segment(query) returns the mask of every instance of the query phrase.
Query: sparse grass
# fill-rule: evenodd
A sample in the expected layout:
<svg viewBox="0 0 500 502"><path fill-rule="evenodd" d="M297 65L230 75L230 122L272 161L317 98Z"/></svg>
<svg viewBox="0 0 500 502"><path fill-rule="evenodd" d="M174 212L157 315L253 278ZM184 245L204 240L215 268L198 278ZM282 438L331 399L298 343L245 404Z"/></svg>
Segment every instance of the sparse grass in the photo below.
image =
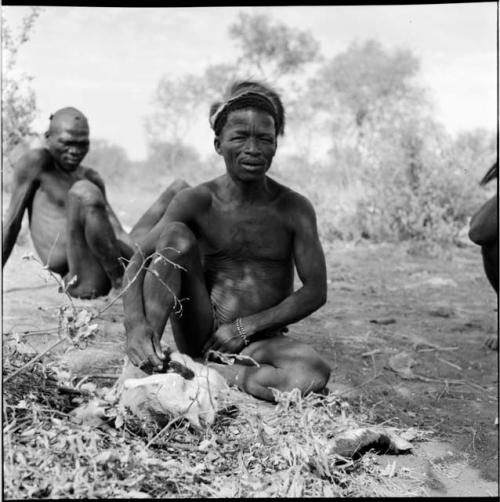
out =
<svg viewBox="0 0 500 502"><path fill-rule="evenodd" d="M278 405L259 405L256 400L234 389L229 394L213 426L195 431L183 418L171 420L163 430L157 423L139 420L121 408L110 388L117 380L111 377L83 382L81 375L71 375L51 350L65 341L70 350L79 351L91 344L98 329L94 322L98 314L75 304L66 293L68 302L58 308L58 340L38 354L25 341L25 336L13 333L4 335L3 354L3 382L4 498L35 498L246 497L281 497L360 496L373 494L376 487L383 494L388 481L377 465L375 456L368 454L356 461L341 459L329 453L326 446L337 434L354 427L367 425L367 415L346 417L338 396L312 394L304 398L297 393L277 394ZM90 426L71 413L78 405L97 400L104 404L106 421Z"/></svg>
<svg viewBox="0 0 500 502"><path fill-rule="evenodd" d="M156 424L139 422L128 414L122 415L119 423L113 419L119 415L110 401L107 412L114 427L107 431L79 423L71 414L71 408L92 398L103 399L109 389L92 386L76 389L62 367L41 359L4 385L3 419L4 455L4 498L16 498L219 497L314 497L383 495L390 492L389 479L378 465L376 456L369 453L359 460L340 461L335 455L329 455L326 446L338 433L358 425L365 426L354 416L346 417L336 396L312 394L302 399L296 392L278 395L278 405L258 406L255 400L232 389L226 405L237 405L239 413L220 412L213 426L200 431L192 428L183 420L172 421L171 425L158 436L159 428ZM33 356L27 345L11 336L5 343L4 378L11 374Z"/></svg>

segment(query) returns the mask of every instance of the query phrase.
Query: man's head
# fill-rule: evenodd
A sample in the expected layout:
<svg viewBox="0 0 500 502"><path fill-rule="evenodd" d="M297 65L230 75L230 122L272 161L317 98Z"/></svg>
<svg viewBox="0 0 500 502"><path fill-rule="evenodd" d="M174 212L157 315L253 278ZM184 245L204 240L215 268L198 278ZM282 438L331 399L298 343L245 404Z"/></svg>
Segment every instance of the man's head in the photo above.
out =
<svg viewBox="0 0 500 502"><path fill-rule="evenodd" d="M224 158L229 174L234 178L245 180L254 180L265 175L270 166L277 147L277 136L284 133L284 110L281 100L275 91L257 82L240 82L231 86L225 100L212 105L210 111L210 123L216 135L214 142L215 150Z"/></svg>
<svg viewBox="0 0 500 502"><path fill-rule="evenodd" d="M247 108L254 108L269 113L273 118L275 125L276 135L284 135L285 114L282 102L277 92L262 83L254 81L243 81L236 82L229 87L222 101L215 102L210 106L209 117L210 124L216 135L219 136L224 126L231 111Z"/></svg>
<svg viewBox="0 0 500 502"><path fill-rule="evenodd" d="M45 134L47 142L47 146L59 166L68 171L73 171L79 166L89 149L89 128L87 119L83 113L76 109L71 107L66 107L55 112L49 119L50 121L48 130Z"/></svg>

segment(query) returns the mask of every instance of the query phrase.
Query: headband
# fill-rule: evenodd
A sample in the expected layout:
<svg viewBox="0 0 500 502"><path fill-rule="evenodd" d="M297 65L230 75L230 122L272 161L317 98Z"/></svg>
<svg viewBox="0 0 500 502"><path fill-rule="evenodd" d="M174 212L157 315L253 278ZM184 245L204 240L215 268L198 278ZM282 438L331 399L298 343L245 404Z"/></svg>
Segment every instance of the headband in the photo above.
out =
<svg viewBox="0 0 500 502"><path fill-rule="evenodd" d="M278 124L279 113L273 101L263 93L256 92L255 90L245 90L240 93L230 98L218 106L209 118L209 121L212 128L215 132L218 120L227 115L230 111L248 106L259 108L265 110L273 116L277 132L281 128Z"/></svg>

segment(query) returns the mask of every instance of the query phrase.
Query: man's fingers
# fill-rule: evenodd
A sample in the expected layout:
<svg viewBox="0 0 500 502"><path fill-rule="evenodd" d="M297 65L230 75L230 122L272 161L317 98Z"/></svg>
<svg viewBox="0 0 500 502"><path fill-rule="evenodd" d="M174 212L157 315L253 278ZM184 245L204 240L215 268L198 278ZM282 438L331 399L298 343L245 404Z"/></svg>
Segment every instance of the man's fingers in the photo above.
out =
<svg viewBox="0 0 500 502"><path fill-rule="evenodd" d="M163 364L156 354L155 351L150 348L149 350L143 350L142 353L136 352L135 351L129 354L129 359L133 365L144 370L149 368L147 367L152 367L163 366Z"/></svg>
<svg viewBox="0 0 500 502"><path fill-rule="evenodd" d="M143 360L136 351L131 351L127 354L129 359L129 360L134 366L139 367L143 361Z"/></svg>
<svg viewBox="0 0 500 502"><path fill-rule="evenodd" d="M147 363L151 366L155 368L163 367L163 361L159 358L155 352L152 352L147 358Z"/></svg>
<svg viewBox="0 0 500 502"><path fill-rule="evenodd" d="M162 362L165 358L165 356L161 348L160 339L155 333L152 340L153 342L153 346L155 353L155 354Z"/></svg>

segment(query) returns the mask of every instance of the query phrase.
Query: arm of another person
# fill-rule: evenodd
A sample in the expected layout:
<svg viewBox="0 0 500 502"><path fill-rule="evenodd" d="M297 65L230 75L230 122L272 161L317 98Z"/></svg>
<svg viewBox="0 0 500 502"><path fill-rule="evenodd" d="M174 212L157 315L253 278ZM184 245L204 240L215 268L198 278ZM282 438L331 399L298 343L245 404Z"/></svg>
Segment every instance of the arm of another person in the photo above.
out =
<svg viewBox="0 0 500 502"><path fill-rule="evenodd" d="M13 167L13 180L12 193L9 206L3 227L2 254L2 267L5 265L11 253L18 236L21 226L24 213L31 202L34 194L39 184L39 176L45 164L51 161L50 153L45 150L39 149L32 150L23 155Z"/></svg>
<svg viewBox="0 0 500 502"><path fill-rule="evenodd" d="M308 316L322 306L326 301L327 296L326 267L325 258L318 234L315 212L310 202L304 197L293 193L293 201L290 219L293 229L293 255L298 275L302 283L302 287L297 290L274 307L265 310L259 313L242 318L242 325L250 340L253 335L262 331L279 328L298 321Z"/></svg>
<svg viewBox="0 0 500 502"><path fill-rule="evenodd" d="M482 246L498 239L498 194L497 194L491 198L481 207L471 219L469 233L469 238L475 243Z"/></svg>
<svg viewBox="0 0 500 502"><path fill-rule="evenodd" d="M127 340L127 354L133 364L138 365L145 361L149 361L154 366L160 366L163 357L160 347L160 341L161 333L155 333L145 317L143 297L143 290L146 271L144 265L146 261L155 251L160 238L167 225L172 222L182 222L189 226L196 219L196 215L205 207L208 200L206 194L202 193L195 187L183 190L173 198L166 212L145 238L132 257L126 269L124 277L125 290L123 296L123 304L125 316L124 323Z"/></svg>

